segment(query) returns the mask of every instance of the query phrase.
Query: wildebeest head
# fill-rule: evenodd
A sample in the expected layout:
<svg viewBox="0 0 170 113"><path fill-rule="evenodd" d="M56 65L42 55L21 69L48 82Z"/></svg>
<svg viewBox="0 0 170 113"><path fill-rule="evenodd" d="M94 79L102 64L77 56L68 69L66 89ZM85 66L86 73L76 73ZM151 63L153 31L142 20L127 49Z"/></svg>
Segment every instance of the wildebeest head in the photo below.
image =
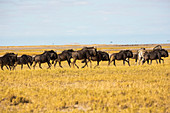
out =
<svg viewBox="0 0 170 113"><path fill-rule="evenodd" d="M57 53L54 52L52 55L53 60L54 59L57 59L58 56Z"/></svg>
<svg viewBox="0 0 170 113"><path fill-rule="evenodd" d="M50 59L56 59L57 58L57 54L55 53L50 53Z"/></svg>
<svg viewBox="0 0 170 113"><path fill-rule="evenodd" d="M168 57L169 55L167 50L163 49L160 50L161 56L162 57Z"/></svg>
<svg viewBox="0 0 170 113"><path fill-rule="evenodd" d="M105 61L110 61L109 54L105 52L102 52L102 60Z"/></svg>
<svg viewBox="0 0 170 113"><path fill-rule="evenodd" d="M132 58L133 56L133 52L130 50L127 51L127 56L128 58Z"/></svg>

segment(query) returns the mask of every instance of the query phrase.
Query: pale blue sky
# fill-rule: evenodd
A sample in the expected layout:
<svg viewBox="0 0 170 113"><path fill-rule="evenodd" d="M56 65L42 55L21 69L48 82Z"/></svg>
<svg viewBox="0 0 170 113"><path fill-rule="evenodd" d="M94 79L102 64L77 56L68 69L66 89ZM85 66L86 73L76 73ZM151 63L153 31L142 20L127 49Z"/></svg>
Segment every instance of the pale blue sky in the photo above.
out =
<svg viewBox="0 0 170 113"><path fill-rule="evenodd" d="M53 44L57 45L66 44L72 44L76 43L83 44L109 44L111 40L115 44L126 44L149 43L170 43L170 0L0 0L0 46L9 45L49 45Z"/></svg>

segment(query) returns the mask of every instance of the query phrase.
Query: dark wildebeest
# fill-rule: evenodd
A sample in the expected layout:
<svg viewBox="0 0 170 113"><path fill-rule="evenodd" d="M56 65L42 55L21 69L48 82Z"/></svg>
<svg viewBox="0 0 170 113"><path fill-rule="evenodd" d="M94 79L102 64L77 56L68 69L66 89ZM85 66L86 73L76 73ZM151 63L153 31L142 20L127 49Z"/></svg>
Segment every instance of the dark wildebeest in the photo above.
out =
<svg viewBox="0 0 170 113"><path fill-rule="evenodd" d="M168 56L168 51L164 49L158 50L160 49L156 49L154 50L149 52L145 52L144 57L144 59L143 64L146 60L149 65L149 60L151 60L150 64L152 64L152 60L156 60L157 65L158 64L157 60L158 58L160 64L162 59L163 63L164 63L164 59L163 61L162 57L168 57L169 55Z"/></svg>
<svg viewBox="0 0 170 113"><path fill-rule="evenodd" d="M109 54L107 52L101 51L97 51L97 55L96 56L92 56L91 59L93 61L97 61L97 64L94 68L98 66L99 66L99 62L102 61L108 61L108 66L110 61ZM84 61L86 60L82 61L82 63L86 62Z"/></svg>
<svg viewBox="0 0 170 113"><path fill-rule="evenodd" d="M123 60L123 64L125 65L125 60L127 62L130 67L129 58L132 58L133 56L133 52L130 50L123 50L118 53L114 53L110 56L110 60L109 65L113 60L113 63L116 67L115 60Z"/></svg>
<svg viewBox="0 0 170 113"><path fill-rule="evenodd" d="M17 54L11 53L6 53L5 55L0 58L1 69L3 70L3 66L6 66L7 70L9 65L10 71L12 66L14 70L14 66L17 61Z"/></svg>
<svg viewBox="0 0 170 113"><path fill-rule="evenodd" d="M72 61L73 68L75 64L77 68L79 68L76 63L76 60L84 60L85 65L81 68L84 68L87 64L87 59L91 64L91 57L98 55L97 54L97 49L93 47L84 47L83 49L73 52L72 53L73 63Z"/></svg>
<svg viewBox="0 0 170 113"><path fill-rule="evenodd" d="M59 62L59 66L62 68L61 63L61 61L67 61L69 66L71 67L70 62L71 64L71 60L70 60L72 57L72 52L74 52L74 50L72 49L68 49L70 50L64 50L62 53L58 54L58 57L55 61L54 67L56 66L57 62Z"/></svg>
<svg viewBox="0 0 170 113"><path fill-rule="evenodd" d="M39 66L42 70L41 63L46 63L46 61L49 67L47 69L51 67L51 65L50 60L56 57L56 53L52 50L53 51L45 51L43 54L37 55L34 57L34 61L35 63L33 67L34 67L34 70L37 63L39 63Z"/></svg>
<svg viewBox="0 0 170 113"><path fill-rule="evenodd" d="M161 58L161 56L160 52L156 51L151 51L149 52L145 52L144 54L144 58L143 62L144 64L146 60L149 65L149 60L151 60L150 64L152 64L152 60L156 60L156 63L158 58L160 62Z"/></svg>
<svg viewBox="0 0 170 113"><path fill-rule="evenodd" d="M21 69L23 69L23 65L26 64L28 64L26 65L30 68L28 69L32 69L30 67L33 63L33 57L29 55L24 55L26 54L22 55L22 56L17 58L17 65L16 63L15 68L18 64L21 65ZM29 66L29 64L30 64L30 65Z"/></svg>

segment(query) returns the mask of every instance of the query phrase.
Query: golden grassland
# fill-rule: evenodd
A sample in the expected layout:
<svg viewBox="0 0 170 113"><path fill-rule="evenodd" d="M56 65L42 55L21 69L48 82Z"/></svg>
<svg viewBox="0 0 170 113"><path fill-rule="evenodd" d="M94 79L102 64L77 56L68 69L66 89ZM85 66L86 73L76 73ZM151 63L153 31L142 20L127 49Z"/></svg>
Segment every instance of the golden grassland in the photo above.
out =
<svg viewBox="0 0 170 113"><path fill-rule="evenodd" d="M101 62L99 67L95 68L87 67L83 69L69 68L67 62L62 62L63 68L59 68L59 65L55 68L47 69L47 64L42 64L43 69L39 69L38 64L35 69L30 70L26 65L22 71L18 65L15 70L11 71L7 70L4 66L4 71L0 70L0 112L2 113L11 112L15 113L17 112L21 113L34 112L47 112L56 113L54 112L63 113L61 112L78 113L84 112L93 113L119 113L117 112L126 113L166 113L170 112L170 57L167 58L165 58L165 64L156 64L154 60L152 65L145 64L140 66L135 64L134 60L130 60L131 65L130 67L126 64L124 67L122 61L116 61L117 67L112 66L114 65L107 66L107 62ZM24 54L35 55L43 52L45 49L37 49L33 50L14 50L12 51L20 55ZM80 60L76 63L81 67L83 65ZM8 51L0 51L1 55ZM96 62L92 62L93 67L96 65ZM114 49L112 48L108 48L98 48L101 49ZM119 49L128 49L123 47ZM108 51L112 53L117 51Z"/></svg>
<svg viewBox="0 0 170 113"><path fill-rule="evenodd" d="M165 58L165 64L156 64L154 61L152 65L145 64L138 66L134 65L134 60L131 60L131 66L123 66L122 61L117 61L117 67L112 66L107 66L107 62L102 62L98 68L93 68L87 67L83 69L69 68L66 62L61 63L66 68L53 67L50 69L46 69L47 65L43 63L43 69L39 69L37 65L35 70L29 70L26 65L22 71L19 66L13 71L8 71L6 68L4 72L0 70L0 112L21 112L19 113L28 112L52 112L50 113L59 112L66 112L75 113L80 112L99 113L103 113L107 112L112 113L119 113L117 112L126 113L168 113L170 110L170 68L170 58ZM77 64L80 66L84 65L79 62ZM93 62L93 67L95 66L96 62Z"/></svg>

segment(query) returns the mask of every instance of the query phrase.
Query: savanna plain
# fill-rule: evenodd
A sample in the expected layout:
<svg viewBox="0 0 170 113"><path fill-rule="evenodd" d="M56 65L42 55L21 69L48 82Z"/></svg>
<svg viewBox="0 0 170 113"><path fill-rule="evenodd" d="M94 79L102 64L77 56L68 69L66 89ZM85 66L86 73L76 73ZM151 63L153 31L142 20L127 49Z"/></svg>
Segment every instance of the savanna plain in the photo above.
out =
<svg viewBox="0 0 170 113"><path fill-rule="evenodd" d="M119 113L117 112L126 113L169 113L170 111L170 57L164 59L165 64L157 64L153 61L152 65L145 64L143 65L135 65L134 59L130 59L131 66L126 65L124 66L122 61L116 61L117 66L116 67L112 64L109 66L107 66L108 62L100 62L100 67L94 68L86 67L82 69L72 68L68 66L67 62L62 62L63 68L61 68L57 65L55 68L47 69L47 64L42 64L43 69L39 69L38 64L35 69L30 69L25 65L22 71L19 64L16 69L11 71L7 70L4 66L4 71L0 70L0 113L6 113L10 112L15 113L17 112L22 113L33 112L37 113L41 112L50 113L79 113L83 112L92 113ZM17 47L10 47L14 49L1 50L0 53L2 55L6 52L12 52L17 53L20 55L25 54L34 55L42 53L45 50L40 48L28 49L24 49L24 47L18 47L19 49L15 49ZM106 52L112 53L117 52L117 48L122 49L126 49L127 47L123 46L115 47L98 47L98 50L110 50ZM133 50L135 48L146 47L144 46L128 46L128 48ZM84 66L83 65L80 60L76 63L80 66ZM163 48L170 48L170 45L164 45ZM146 48L152 49L155 46L147 46ZM58 49L54 48L55 51L62 51L62 48ZM93 67L96 65L96 62L92 62ZM76 48L75 50L82 49L80 48ZM52 46L50 49L54 47Z"/></svg>

